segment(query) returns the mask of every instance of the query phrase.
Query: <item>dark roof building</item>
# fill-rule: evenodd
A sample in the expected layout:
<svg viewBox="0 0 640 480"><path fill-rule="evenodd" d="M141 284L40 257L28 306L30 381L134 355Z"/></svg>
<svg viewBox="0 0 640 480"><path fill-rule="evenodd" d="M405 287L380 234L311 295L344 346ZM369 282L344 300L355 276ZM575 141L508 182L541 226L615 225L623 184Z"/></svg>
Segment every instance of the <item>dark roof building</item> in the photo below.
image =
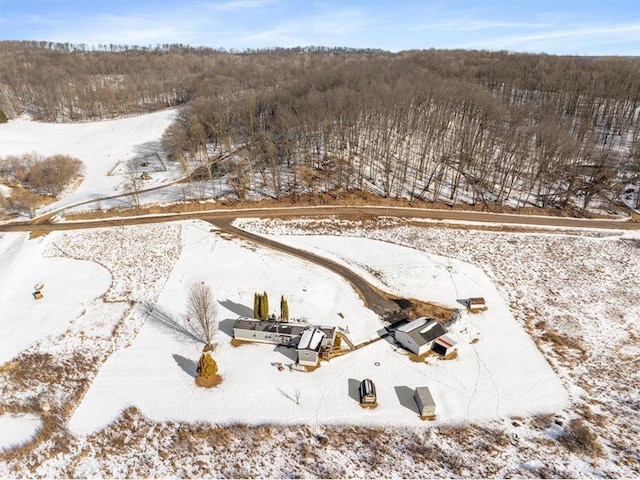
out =
<svg viewBox="0 0 640 480"><path fill-rule="evenodd" d="M445 329L437 320L425 317L421 317L413 321L403 325L396 329L395 334L395 340L410 351L418 355L425 353L430 349L434 341L439 337L447 333Z"/></svg>

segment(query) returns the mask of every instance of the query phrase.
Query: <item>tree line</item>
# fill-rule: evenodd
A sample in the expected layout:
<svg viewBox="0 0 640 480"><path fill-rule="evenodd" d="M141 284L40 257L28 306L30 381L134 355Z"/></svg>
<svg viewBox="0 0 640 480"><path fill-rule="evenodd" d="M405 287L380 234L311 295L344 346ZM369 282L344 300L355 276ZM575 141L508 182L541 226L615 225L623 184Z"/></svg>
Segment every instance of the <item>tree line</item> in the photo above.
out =
<svg viewBox="0 0 640 480"><path fill-rule="evenodd" d="M225 167L228 180L240 200L254 190L278 198L306 193L368 191L387 197L476 204L573 208L610 207L618 198L625 181L636 181L640 175L640 59L617 57L566 57L502 52L421 50L392 53L377 50L333 49L317 47L230 52L166 45L153 48L110 48L97 51L20 42L0 42L0 109L11 117L24 112L43 120L106 118L186 103L164 137L163 144L174 160L199 159L208 169L217 159L209 152L241 148L235 161Z"/></svg>

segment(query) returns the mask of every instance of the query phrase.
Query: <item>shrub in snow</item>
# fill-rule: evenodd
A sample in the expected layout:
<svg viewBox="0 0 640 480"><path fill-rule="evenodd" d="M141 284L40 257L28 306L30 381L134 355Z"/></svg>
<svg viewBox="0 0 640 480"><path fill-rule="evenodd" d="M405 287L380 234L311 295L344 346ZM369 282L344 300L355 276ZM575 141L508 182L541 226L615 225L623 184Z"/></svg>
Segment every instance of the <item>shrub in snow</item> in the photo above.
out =
<svg viewBox="0 0 640 480"><path fill-rule="evenodd" d="M559 438L560 442L571 451L575 453L582 454L586 453L592 456L600 456L602 453L602 448L598 441L597 437L581 419L573 419L565 429L565 431Z"/></svg>
<svg viewBox="0 0 640 480"><path fill-rule="evenodd" d="M197 366L197 372L198 376L203 377L213 377L217 375L218 368L217 364L208 352L204 352L201 356Z"/></svg>
<svg viewBox="0 0 640 480"><path fill-rule="evenodd" d="M256 293L254 295L254 318L265 320L269 317L269 312L268 297L266 291L262 294Z"/></svg>

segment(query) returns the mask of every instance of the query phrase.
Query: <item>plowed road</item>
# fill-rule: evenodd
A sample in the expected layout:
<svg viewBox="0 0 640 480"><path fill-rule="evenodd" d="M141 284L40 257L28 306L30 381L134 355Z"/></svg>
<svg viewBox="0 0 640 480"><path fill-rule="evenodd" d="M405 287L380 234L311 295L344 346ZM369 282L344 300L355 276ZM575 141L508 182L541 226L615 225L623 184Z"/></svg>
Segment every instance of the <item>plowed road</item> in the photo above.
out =
<svg viewBox="0 0 640 480"><path fill-rule="evenodd" d="M40 233L47 233L51 231L134 225L175 221L189 219L199 219L207 221L221 219L246 218L265 218L346 215L356 218L379 217L396 217L426 219L446 221L481 222L491 224L501 224L522 227L586 228L593 229L640 230L640 224L627 221L600 219L588 219L561 217L532 216L512 214L503 214L467 211L427 209L396 207L378 207L360 206L356 207L340 206L314 207L251 208L247 209L226 209L176 214L153 215L137 217L111 218L69 222L36 224L29 222L18 222L0 225L0 231L36 231Z"/></svg>

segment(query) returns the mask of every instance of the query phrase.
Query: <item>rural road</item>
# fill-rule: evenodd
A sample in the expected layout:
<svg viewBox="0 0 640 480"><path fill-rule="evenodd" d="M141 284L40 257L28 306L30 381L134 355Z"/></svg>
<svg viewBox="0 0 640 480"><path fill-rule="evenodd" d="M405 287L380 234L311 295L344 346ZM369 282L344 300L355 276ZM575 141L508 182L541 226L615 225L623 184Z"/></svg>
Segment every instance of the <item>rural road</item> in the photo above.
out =
<svg viewBox="0 0 640 480"><path fill-rule="evenodd" d="M54 223L46 222L37 224L31 221L8 223L0 226L0 232L21 231L36 231L42 234L52 231L135 225L176 221L190 219L198 219L206 221L239 218L278 218L346 215L355 218L390 217L429 219L445 222L450 221L475 222L529 228L544 227L594 229L631 230L640 230L640 223L618 220L518 215L456 210L425 209L408 207L360 206L355 207L345 206L327 206L313 207L298 207L225 209L175 214L165 214L134 217L106 217L101 219Z"/></svg>

